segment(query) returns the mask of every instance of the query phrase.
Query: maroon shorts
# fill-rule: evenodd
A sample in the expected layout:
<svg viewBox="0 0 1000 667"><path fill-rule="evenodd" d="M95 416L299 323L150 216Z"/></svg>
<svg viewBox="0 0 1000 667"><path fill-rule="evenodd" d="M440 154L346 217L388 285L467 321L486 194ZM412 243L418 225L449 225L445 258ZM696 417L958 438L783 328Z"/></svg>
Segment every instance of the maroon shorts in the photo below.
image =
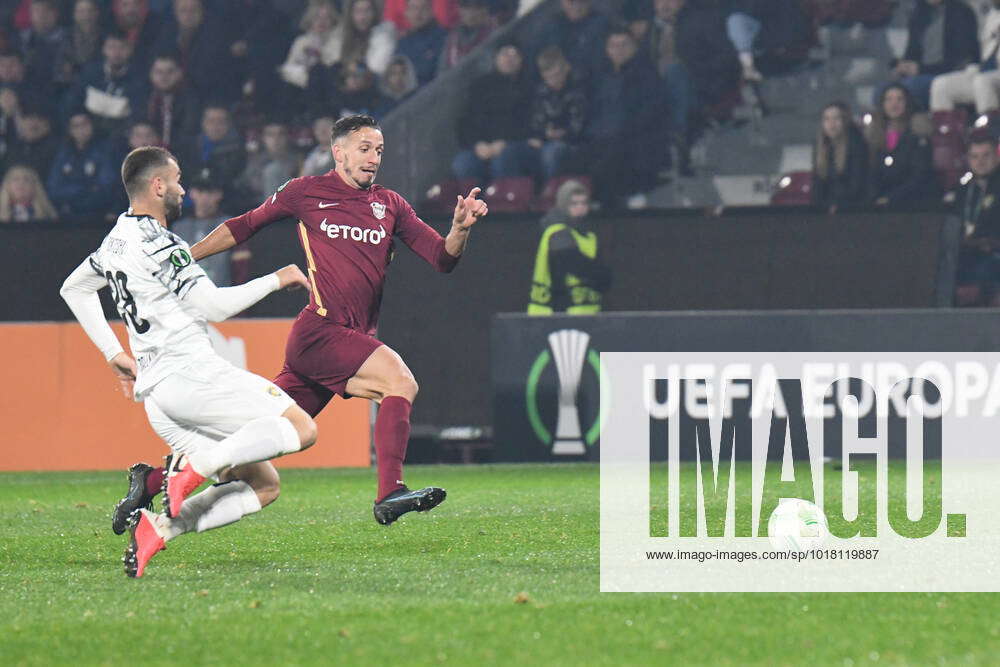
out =
<svg viewBox="0 0 1000 667"><path fill-rule="evenodd" d="M336 393L349 398L345 391L347 382L382 343L369 335L334 323L307 309L300 312L294 323L286 344L285 364L281 372L274 380L300 407L312 416L316 416Z"/></svg>

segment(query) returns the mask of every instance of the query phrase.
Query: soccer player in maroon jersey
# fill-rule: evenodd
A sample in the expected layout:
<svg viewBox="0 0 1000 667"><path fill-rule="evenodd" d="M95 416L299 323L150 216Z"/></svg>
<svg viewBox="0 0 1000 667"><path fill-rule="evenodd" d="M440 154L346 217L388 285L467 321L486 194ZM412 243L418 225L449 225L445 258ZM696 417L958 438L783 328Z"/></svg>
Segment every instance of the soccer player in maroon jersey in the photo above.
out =
<svg viewBox="0 0 1000 667"><path fill-rule="evenodd" d="M479 188L474 188L467 197L458 197L450 232L444 238L416 216L411 206L397 193L374 183L385 144L377 121L367 115L344 117L334 125L331 140L335 169L327 174L293 179L281 187L258 208L226 221L191 249L196 260L218 253L246 240L264 226L288 217L298 219L297 232L306 256L309 278L313 286L310 304L297 316L287 343L284 368L274 381L313 417L335 396L368 398L381 404L374 424L378 488L373 510L376 520L386 526L408 511L427 511L445 500L445 490L433 486L411 492L402 481L402 470L410 429L410 409L419 387L400 355L374 337L386 271L397 238L440 272L451 272L463 252L473 223L488 212L486 203L478 198ZM116 516L149 501L146 476L153 482L161 473L151 468L130 476L130 492L116 508Z"/></svg>

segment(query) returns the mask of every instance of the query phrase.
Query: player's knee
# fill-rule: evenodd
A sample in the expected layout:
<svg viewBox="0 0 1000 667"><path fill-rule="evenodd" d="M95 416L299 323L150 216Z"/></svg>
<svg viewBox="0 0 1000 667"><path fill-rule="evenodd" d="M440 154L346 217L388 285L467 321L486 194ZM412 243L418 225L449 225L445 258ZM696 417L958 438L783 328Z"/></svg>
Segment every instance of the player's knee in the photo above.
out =
<svg viewBox="0 0 1000 667"><path fill-rule="evenodd" d="M262 508L274 502L280 496L280 480L274 479L261 484L254 489Z"/></svg>
<svg viewBox="0 0 1000 667"><path fill-rule="evenodd" d="M407 374L399 377L394 381L389 395L397 395L405 398L412 403L415 399L419 390L419 387L415 379L412 375Z"/></svg>
<svg viewBox="0 0 1000 667"><path fill-rule="evenodd" d="M318 429L313 419L307 415L305 419L296 427L299 434L301 447L302 450L309 448L316 442L318 435Z"/></svg>

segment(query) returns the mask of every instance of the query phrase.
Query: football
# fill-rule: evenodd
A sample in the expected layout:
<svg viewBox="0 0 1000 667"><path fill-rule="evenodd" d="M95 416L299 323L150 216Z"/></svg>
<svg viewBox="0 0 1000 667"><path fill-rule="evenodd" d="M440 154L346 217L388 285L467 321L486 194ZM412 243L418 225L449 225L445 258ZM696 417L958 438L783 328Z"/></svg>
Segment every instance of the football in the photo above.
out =
<svg viewBox="0 0 1000 667"><path fill-rule="evenodd" d="M827 519L822 510L812 502L796 498L781 498L778 505L771 514L768 523L768 537L773 548L777 550L790 550L801 551L821 546L826 540L829 534Z"/></svg>

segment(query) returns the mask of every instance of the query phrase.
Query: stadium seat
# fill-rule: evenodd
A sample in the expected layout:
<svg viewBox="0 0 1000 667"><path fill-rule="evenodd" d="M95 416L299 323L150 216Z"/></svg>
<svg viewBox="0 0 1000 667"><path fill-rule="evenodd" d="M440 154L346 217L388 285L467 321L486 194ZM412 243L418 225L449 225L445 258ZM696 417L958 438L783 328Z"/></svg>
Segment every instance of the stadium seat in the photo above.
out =
<svg viewBox="0 0 1000 667"><path fill-rule="evenodd" d="M795 206L810 205L813 199L811 195L813 176L810 171L796 171L782 175L777 184L770 203L775 206Z"/></svg>
<svg viewBox="0 0 1000 667"><path fill-rule="evenodd" d="M962 109L951 111L941 111L933 113L933 123L934 129L932 137L933 157L934 168L941 186L946 189L953 189L958 183L958 179L965 170L966 150L966 128L968 120L966 111Z"/></svg>
<svg viewBox="0 0 1000 667"><path fill-rule="evenodd" d="M547 212L555 206L557 194L560 187L566 182L572 180L578 181L587 188L588 192L592 192L592 185L590 177L586 175L563 175L554 177L546 183L541 193L536 200L535 207L539 212Z"/></svg>
<svg viewBox="0 0 1000 667"><path fill-rule="evenodd" d="M532 210L534 199L534 184L533 179L526 177L512 177L499 179L487 187L484 196L492 212L521 213Z"/></svg>
<svg viewBox="0 0 1000 667"><path fill-rule="evenodd" d="M435 184L428 189L425 199L421 208L429 213L446 215L453 212L456 202L456 198L460 195L465 196L477 183L472 179L449 179Z"/></svg>

